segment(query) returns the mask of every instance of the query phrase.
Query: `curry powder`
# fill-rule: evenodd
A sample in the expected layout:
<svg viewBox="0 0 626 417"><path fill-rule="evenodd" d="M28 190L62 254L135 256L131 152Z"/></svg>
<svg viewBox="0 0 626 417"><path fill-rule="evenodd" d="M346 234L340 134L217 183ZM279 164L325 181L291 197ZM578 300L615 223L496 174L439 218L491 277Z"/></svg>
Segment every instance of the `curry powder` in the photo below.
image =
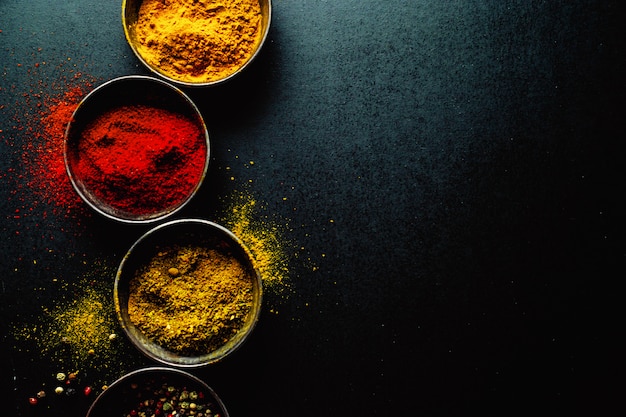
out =
<svg viewBox="0 0 626 417"><path fill-rule="evenodd" d="M138 52L148 64L159 69L163 74L179 81L188 82L209 82L224 78L234 73L250 59L262 38L261 27L262 21L261 8L258 0L173 0L169 1L157 0L145 0L140 7L137 21L133 28Z"/></svg>
<svg viewBox="0 0 626 417"><path fill-rule="evenodd" d="M129 285L128 313L131 321L148 338L162 347L179 354L191 356L213 352L224 345L244 327L253 306L253 277L238 259L225 251L196 245L173 245L162 248L136 272Z"/></svg>

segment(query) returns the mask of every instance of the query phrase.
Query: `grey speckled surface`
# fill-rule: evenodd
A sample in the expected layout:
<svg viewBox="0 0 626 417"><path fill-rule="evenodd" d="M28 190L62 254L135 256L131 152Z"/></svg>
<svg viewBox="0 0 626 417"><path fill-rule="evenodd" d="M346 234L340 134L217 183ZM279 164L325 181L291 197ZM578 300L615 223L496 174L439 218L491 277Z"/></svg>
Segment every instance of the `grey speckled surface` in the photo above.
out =
<svg viewBox="0 0 626 417"><path fill-rule="evenodd" d="M624 139L623 111L614 104L623 101L624 44L620 37L623 18L619 1L318 1L274 0L273 25L262 55L240 78L216 89L188 91L205 116L211 134L213 159L205 188L179 216L219 218L221 197L247 186L267 208L267 214L287 223L293 292L285 298L269 293L263 316L251 340L231 359L197 373L222 396L232 416L451 415L581 415L612 407L619 391L607 381L617 375L612 350L619 307L616 286L623 272L624 248L623 166L617 145ZM46 213L45 203L20 220L11 214L30 205L28 192L11 190L24 172L19 149L31 139L14 120L35 117L21 106L25 95L58 90L59 81L80 72L101 82L117 76L145 72L124 41L118 2L68 0L63 2L0 0L0 165L2 192L2 348L12 360L2 364L1 376L14 395L18 416L35 412L25 402L56 365L19 350L9 334L10 323L34 321L40 306L54 306L62 290L50 284L52 276L64 281L89 272L95 258L113 266L143 229L120 226L90 215L80 221ZM48 415L83 415L85 402L59 401Z"/></svg>

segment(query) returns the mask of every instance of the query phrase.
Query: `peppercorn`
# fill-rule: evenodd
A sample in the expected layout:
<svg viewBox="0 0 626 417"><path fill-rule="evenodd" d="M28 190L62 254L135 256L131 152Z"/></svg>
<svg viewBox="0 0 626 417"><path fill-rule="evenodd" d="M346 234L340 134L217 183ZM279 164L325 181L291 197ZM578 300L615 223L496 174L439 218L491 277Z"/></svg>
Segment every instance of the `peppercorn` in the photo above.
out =
<svg viewBox="0 0 626 417"><path fill-rule="evenodd" d="M132 411L127 411L124 415L128 417L213 417L211 410L213 404L202 400L205 396L202 391L191 391L186 388L181 389L176 387L165 384L155 387L149 382L144 388L132 383L131 385L135 391L137 401Z"/></svg>
<svg viewBox="0 0 626 417"><path fill-rule="evenodd" d="M60 386L59 386L55 388L55 393L59 395L63 393L64 392L64 388Z"/></svg>
<svg viewBox="0 0 626 417"><path fill-rule="evenodd" d="M42 390L37 393L37 398L44 398L46 395L45 391Z"/></svg>

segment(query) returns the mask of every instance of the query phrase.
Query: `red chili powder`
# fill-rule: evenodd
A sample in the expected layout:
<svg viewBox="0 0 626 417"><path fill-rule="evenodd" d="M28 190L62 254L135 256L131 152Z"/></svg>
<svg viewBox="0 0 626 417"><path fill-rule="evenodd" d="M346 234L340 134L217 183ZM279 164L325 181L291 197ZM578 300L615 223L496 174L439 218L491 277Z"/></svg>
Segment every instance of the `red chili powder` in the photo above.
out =
<svg viewBox="0 0 626 417"><path fill-rule="evenodd" d="M27 186L36 199L47 204L54 213L59 214L73 210L79 210L84 211L85 207L77 193L73 189L65 168L63 153L65 129L75 108L91 86L88 82L80 85L70 86L58 96L45 96L37 104L33 119L28 121L25 125L26 140L22 150L22 162L28 173Z"/></svg>
<svg viewBox="0 0 626 417"><path fill-rule="evenodd" d="M204 171L207 152L204 132L193 120L180 114L164 109L140 105L119 107L104 113L91 122L81 134L78 144L72 152L68 152L70 167L74 176L86 186L95 197L116 209L129 214L144 215L172 208L181 203L193 192Z"/></svg>

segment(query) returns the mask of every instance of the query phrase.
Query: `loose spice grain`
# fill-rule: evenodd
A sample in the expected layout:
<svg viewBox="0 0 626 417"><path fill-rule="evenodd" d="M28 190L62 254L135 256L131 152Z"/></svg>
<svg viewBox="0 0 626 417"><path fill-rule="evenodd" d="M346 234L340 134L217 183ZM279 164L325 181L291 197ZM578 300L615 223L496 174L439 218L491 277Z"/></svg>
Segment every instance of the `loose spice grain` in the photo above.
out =
<svg viewBox="0 0 626 417"><path fill-rule="evenodd" d="M128 308L130 320L152 341L172 351L185 355L196 355L212 352L224 345L244 326L253 306L253 277L238 259L225 251L207 248L200 245L173 245L161 248L144 266L139 269L130 282ZM171 268L176 268L177 272L174 277L170 272Z"/></svg>

